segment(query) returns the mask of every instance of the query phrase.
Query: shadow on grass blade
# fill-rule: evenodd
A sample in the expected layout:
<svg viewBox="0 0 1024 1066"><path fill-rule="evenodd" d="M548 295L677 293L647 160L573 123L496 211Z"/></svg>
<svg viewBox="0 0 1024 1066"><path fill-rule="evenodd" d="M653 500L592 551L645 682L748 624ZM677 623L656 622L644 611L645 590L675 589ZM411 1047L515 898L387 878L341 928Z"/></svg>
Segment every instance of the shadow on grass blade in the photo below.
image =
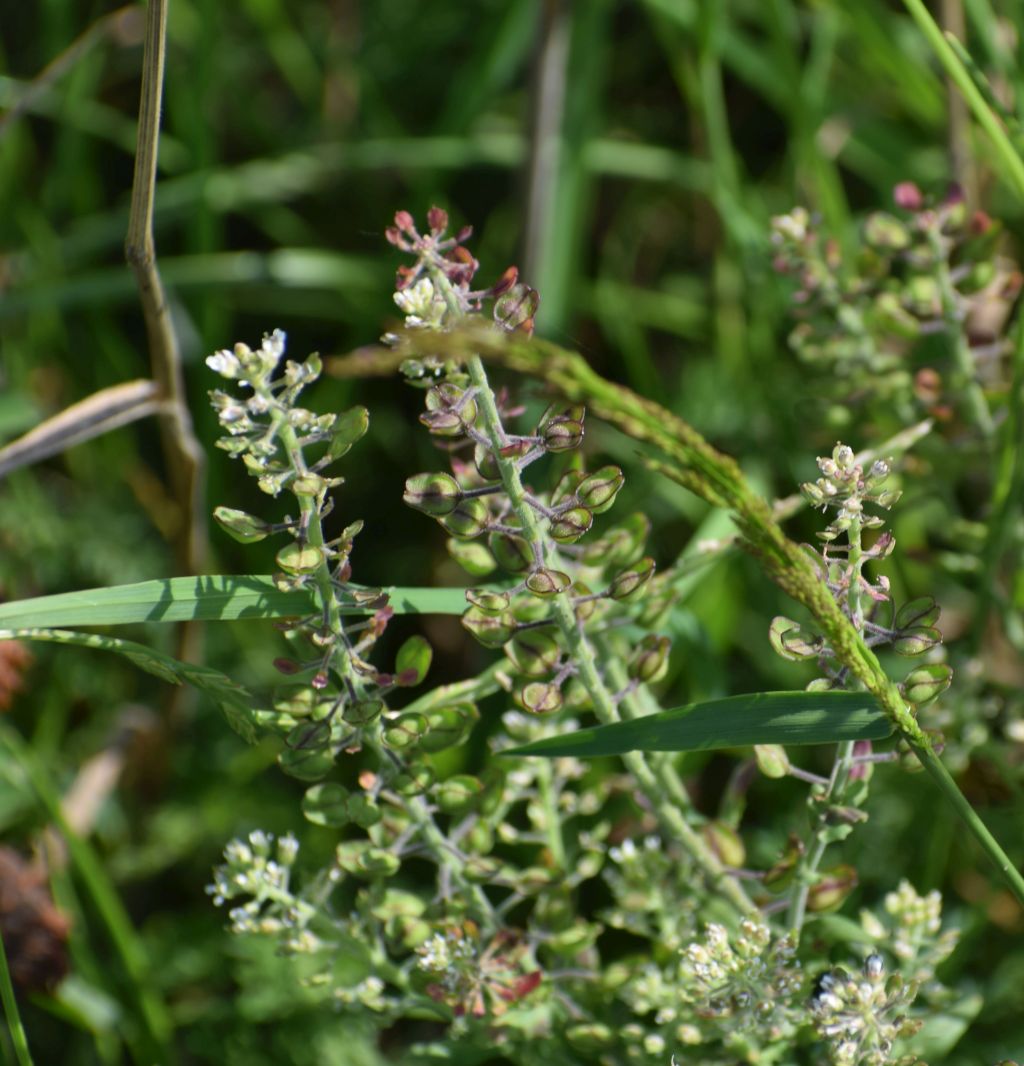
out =
<svg viewBox="0 0 1024 1066"><path fill-rule="evenodd" d="M522 755L595 757L618 755L633 751L689 751L751 746L761 744L804 745L886 738L894 729L872 695L858 692L815 692L797 691L748 694L675 708L633 720L581 730L571 734L553 737L501 752L506 755Z"/></svg>

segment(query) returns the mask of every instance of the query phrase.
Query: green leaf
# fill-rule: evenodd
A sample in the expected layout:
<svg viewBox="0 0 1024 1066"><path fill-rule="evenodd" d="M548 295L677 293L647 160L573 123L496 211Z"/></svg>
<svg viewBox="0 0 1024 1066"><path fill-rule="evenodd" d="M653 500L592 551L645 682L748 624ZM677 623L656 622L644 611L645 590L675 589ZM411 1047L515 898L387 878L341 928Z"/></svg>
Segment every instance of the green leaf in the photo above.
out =
<svg viewBox="0 0 1024 1066"><path fill-rule="evenodd" d="M39 641L92 648L117 653L127 658L140 668L171 684L188 684L210 696L221 708L231 726L250 743L256 742L258 731L253 713L256 707L256 699L246 689L223 674L209 667L185 663L138 643L102 635L71 632L62 629L0 629L0 640L14 639Z"/></svg>
<svg viewBox="0 0 1024 1066"><path fill-rule="evenodd" d="M310 591L279 591L268 575L223 575L153 580L134 584L72 592L0 604L0 628L31 628L134 624L143 622L220 621L298 617L313 613L317 607ZM458 588L442 589L386 587L380 591L390 597L390 605L397 614L461 614L465 607L464 590ZM344 612L363 615L373 609L353 603Z"/></svg>
<svg viewBox="0 0 1024 1066"><path fill-rule="evenodd" d="M894 729L870 693L840 692L815 693L802 691L749 694L679 707L636 719L553 737L501 752L508 755L528 755L594 757L616 755L632 751L673 751L706 750L767 744L801 745L886 738Z"/></svg>

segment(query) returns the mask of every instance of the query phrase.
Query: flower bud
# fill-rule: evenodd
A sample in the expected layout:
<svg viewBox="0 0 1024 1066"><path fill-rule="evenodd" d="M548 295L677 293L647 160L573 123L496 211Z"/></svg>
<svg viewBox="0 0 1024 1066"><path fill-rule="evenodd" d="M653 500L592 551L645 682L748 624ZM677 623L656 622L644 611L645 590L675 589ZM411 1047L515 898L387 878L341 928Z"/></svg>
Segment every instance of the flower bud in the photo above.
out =
<svg viewBox="0 0 1024 1066"><path fill-rule="evenodd" d="M406 480L403 499L406 504L428 515L439 517L451 514L462 498L462 492L457 482L451 475L441 472L418 474Z"/></svg>

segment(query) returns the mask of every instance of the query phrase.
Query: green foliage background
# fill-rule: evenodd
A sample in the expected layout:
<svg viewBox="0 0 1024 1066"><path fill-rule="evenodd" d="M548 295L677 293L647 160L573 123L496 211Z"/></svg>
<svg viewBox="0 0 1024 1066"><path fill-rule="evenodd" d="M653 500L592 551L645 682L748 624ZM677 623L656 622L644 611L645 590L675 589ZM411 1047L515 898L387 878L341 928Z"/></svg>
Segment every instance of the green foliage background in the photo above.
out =
<svg viewBox="0 0 1024 1066"><path fill-rule="evenodd" d="M899 427L883 404L857 413L823 398L828 383L798 364L786 346L789 283L772 274L768 218L803 202L847 245L863 212L890 205L892 186L907 179L938 195L954 177L1017 239L1024 208L991 174L987 141L949 124L948 95L926 43L900 4L871 0L598 0L562 5L535 0L173 0L156 214L157 247L183 349L198 432L208 447L216 435L204 392L215 383L201 361L209 351L283 327L293 352L341 353L375 340L390 319L394 258L380 236L395 209L446 205L457 222L473 222L484 284L514 261L542 295L538 333L584 352L599 371L667 404L740 462L769 496L787 495L840 436L856 447L876 446ZM257 826L281 833L297 823L300 786L273 769L273 747L245 748L204 702L166 710L167 694L151 679L77 649L42 649L10 719L53 789L64 790L85 761L116 741L135 707L123 783L103 808L91 843L131 917L182 1063L375 1063L377 1054L295 983L293 966L229 940L202 889L226 839ZM0 9L0 106L33 92L29 105L0 132L0 440L94 390L149 373L143 323L123 252L138 99L140 11L104 24L56 77L33 84L112 4L44 0ZM174 521L154 423L142 423L68 452L0 484L0 585L8 599L171 574ZM874 905L901 872L922 891L941 886L965 937L943 977L987 996L982 1016L946 1062L990 1062L1024 1048L1024 953L1014 939L1023 923L922 777L892 775L872 793L872 851L847 847L861 877L857 900ZM434 463L416 419L420 396L390 381L324 382L317 396L324 409L364 402L373 422L339 500L338 521L368 521L354 557L356 579L372 585L458 582L435 527L402 509L402 479ZM750 561L734 555L696 574L675 620L673 674L665 705L805 683L804 673L770 654L766 623L787 606ZM979 529L952 525L952 515L984 522L987 490L954 466L935 471L926 442L895 520L898 549L887 570L899 595L936 595L956 637L1012 692L1023 680L1016 647L969 631L974 595L966 573ZM90 890L73 865L55 887L74 919L72 1005L35 999L25 1016L37 1062L120 1063L138 1006ZM594 424L589 439L630 473L623 504L648 510L662 563L705 538L728 534L728 523L673 485L635 468L631 442ZM987 736L963 770L962 785L998 837L1020 850L1021 746ZM970 48L989 73L1015 92L1024 4L964 0ZM268 625L245 623L205 631L208 660L255 687L273 685L278 639ZM768 862L799 814L800 789L760 786L749 816L754 859ZM24 846L49 819L14 762L0 764L0 835ZM464 675L486 661L446 619L427 625L438 651L437 680ZM210 449L209 506L261 507L238 467ZM269 572L272 559L213 532L213 572ZM688 757L702 809L713 810L731 764L705 755ZM549 118L561 92L565 119L545 138L534 117ZM330 850L329 833L307 831L311 855ZM170 634L155 630L136 636L169 648ZM804 515L791 528L809 539L815 518ZM538 107L544 68L557 86ZM540 387L516 383L531 404Z"/></svg>

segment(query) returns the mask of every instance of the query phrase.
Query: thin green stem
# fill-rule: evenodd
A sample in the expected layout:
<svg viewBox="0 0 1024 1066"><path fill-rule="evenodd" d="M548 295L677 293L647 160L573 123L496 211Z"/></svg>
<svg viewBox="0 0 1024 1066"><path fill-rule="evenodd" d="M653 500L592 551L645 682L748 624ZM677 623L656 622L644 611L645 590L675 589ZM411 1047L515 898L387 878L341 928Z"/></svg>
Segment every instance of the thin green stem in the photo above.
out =
<svg viewBox="0 0 1024 1066"><path fill-rule="evenodd" d="M536 767L538 788L544 815L544 831L548 847L556 873L563 874L567 871L567 859L561 827L561 821L557 805L557 796L554 777L554 764L552 760L541 759Z"/></svg>
<svg viewBox="0 0 1024 1066"><path fill-rule="evenodd" d="M19 1066L32 1066L32 1060L26 1035L19 1012L7 959L5 946L0 936L0 994L10 1037Z"/></svg>
<svg viewBox="0 0 1024 1066"><path fill-rule="evenodd" d="M1017 152L998 117L989 105L922 0L904 0L904 4L928 41L949 76L961 93L978 122L990 137L1004 173L1020 197L1024 198L1024 161Z"/></svg>

